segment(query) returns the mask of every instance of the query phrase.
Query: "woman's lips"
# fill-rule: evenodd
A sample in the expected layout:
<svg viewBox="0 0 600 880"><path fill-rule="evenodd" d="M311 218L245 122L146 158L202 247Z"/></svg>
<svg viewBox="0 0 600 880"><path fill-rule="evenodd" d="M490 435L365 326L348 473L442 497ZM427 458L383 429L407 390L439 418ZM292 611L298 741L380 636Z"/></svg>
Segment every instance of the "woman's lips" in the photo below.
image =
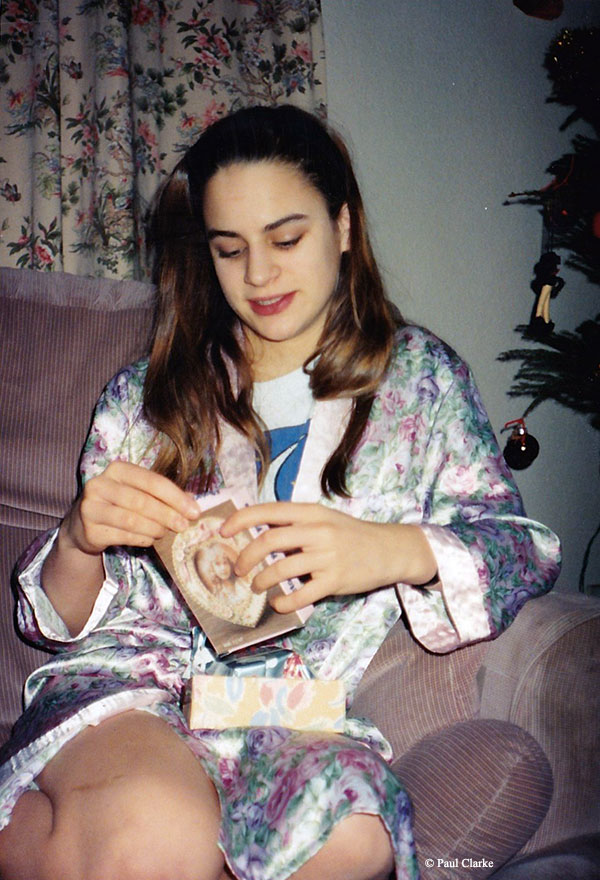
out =
<svg viewBox="0 0 600 880"><path fill-rule="evenodd" d="M261 316L268 316L280 313L288 307L295 295L296 291L293 291L276 297L266 298L260 298L249 300L249 305L254 313Z"/></svg>

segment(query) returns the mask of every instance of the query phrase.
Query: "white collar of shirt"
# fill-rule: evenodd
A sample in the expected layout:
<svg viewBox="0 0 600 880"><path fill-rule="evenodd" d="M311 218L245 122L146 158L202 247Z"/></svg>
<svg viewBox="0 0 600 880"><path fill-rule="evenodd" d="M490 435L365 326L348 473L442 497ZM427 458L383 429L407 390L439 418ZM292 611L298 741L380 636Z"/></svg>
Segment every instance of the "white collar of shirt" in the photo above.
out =
<svg viewBox="0 0 600 880"><path fill-rule="evenodd" d="M301 367L289 373L271 380L253 383L253 408L268 430L273 430L277 428L303 424L310 418L312 412L314 400L310 386L310 378Z"/></svg>

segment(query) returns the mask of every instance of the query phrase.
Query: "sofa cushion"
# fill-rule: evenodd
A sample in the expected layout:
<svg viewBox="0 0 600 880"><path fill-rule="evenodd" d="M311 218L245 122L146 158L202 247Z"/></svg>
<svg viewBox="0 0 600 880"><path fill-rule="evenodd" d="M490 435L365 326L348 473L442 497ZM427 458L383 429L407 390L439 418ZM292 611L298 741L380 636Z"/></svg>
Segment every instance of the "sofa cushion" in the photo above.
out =
<svg viewBox="0 0 600 880"><path fill-rule="evenodd" d="M425 738L393 763L393 768L406 787L413 806L415 839L422 880L464 880L481 880L490 876L519 850L540 824L548 808L552 794L552 775L548 761L539 745L522 729L509 723L486 719L477 719L456 724Z"/></svg>
<svg viewBox="0 0 600 880"><path fill-rule="evenodd" d="M36 516L61 516L76 493L75 470L79 454L88 429L92 407L106 382L116 370L141 354L146 347L152 318L153 294L151 286L137 282L120 282L82 278L61 273L42 273L25 270L0 269L0 321L3 356L0 362L0 385L2 389L2 405L0 409L0 430L3 440L0 504L2 521L36 527Z"/></svg>
<svg viewBox="0 0 600 880"><path fill-rule="evenodd" d="M2 439L0 457L0 633L2 672L0 679L0 741L4 740L20 709L22 685L27 674L45 657L19 640L14 625L14 601L10 586L10 573L18 556L37 533L56 524L76 495L76 466L88 428L92 409L104 385L119 368L145 352L152 323L154 294L152 286L134 281L120 282L0 267L0 389L0 435Z"/></svg>

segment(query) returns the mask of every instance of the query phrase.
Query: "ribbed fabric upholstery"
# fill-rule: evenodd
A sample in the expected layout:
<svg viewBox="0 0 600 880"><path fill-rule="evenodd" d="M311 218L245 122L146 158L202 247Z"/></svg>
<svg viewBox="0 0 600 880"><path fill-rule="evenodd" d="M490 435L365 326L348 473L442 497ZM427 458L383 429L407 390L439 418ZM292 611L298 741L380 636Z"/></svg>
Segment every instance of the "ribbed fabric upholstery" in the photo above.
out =
<svg viewBox="0 0 600 880"><path fill-rule="evenodd" d="M104 385L119 367L142 355L147 345L153 312L153 289L146 284L84 278L58 273L47 273L1 268L0 273L0 387L1 391L0 414L1 459L0 467L0 741L5 739L19 712L23 679L44 657L18 640L13 623L14 603L10 588L10 573L17 558L37 532L53 526L64 513L76 493L76 465L88 429L92 408Z"/></svg>
<svg viewBox="0 0 600 880"><path fill-rule="evenodd" d="M151 288L138 282L125 282L120 286L114 282L4 269L0 277L0 308L3 357L0 362L0 382L2 389L2 406L0 412L0 430L3 445L0 496L4 517L12 525L31 524L27 513L60 516L76 493L75 467L87 430L93 405L104 385L115 371L143 351L147 339L152 310ZM56 289L61 291L63 300L56 302ZM132 288L132 297L126 295L129 284ZM44 281L47 289L47 299L43 297ZM86 287L90 302L85 301Z"/></svg>
<svg viewBox="0 0 600 880"><path fill-rule="evenodd" d="M556 834L578 835L600 829L600 619L582 624L564 635L547 650L523 685L513 709L513 721L532 733L550 758L561 756L554 763L554 776L558 797L554 800L547 819L528 843L525 851L529 852L560 839ZM595 773L589 773L589 766L595 766ZM590 686L583 687L586 678Z"/></svg>
<svg viewBox="0 0 600 880"><path fill-rule="evenodd" d="M503 868L494 876L494 880L600 880L600 835L583 835L537 852L533 855L518 859Z"/></svg>
<svg viewBox="0 0 600 880"><path fill-rule="evenodd" d="M566 836L598 831L600 827L600 603L584 596L554 592L526 605L500 642L491 644L481 672L483 686L481 714L510 721L531 733L544 749L553 769L555 790L552 804L543 823L524 848L526 853L559 842Z"/></svg>
<svg viewBox="0 0 600 880"><path fill-rule="evenodd" d="M538 744L525 731L505 722L481 719L456 724L425 738L394 763L394 769L407 788L413 805L415 837L423 880L480 880L489 876L518 851L540 823L548 807L552 793L552 776L549 764ZM473 864L485 860L486 864L478 866ZM465 865L464 859L474 860Z"/></svg>
<svg viewBox="0 0 600 880"><path fill-rule="evenodd" d="M401 755L425 735L445 727L454 722L475 718L480 710L476 675L487 649L486 643L479 643L449 654L433 654L426 651L414 640L401 619L392 630L370 664L358 688L352 709L352 715L368 717L375 722L392 744L395 755Z"/></svg>
<svg viewBox="0 0 600 880"><path fill-rule="evenodd" d="M0 607L0 742L4 742L14 722L22 710L22 686L27 675L46 659L46 654L27 645L17 637L13 623L13 597L9 587L11 572L14 562L38 533L35 529L17 528L1 524L0 529L1 538L0 557L0 582L1 586Z"/></svg>

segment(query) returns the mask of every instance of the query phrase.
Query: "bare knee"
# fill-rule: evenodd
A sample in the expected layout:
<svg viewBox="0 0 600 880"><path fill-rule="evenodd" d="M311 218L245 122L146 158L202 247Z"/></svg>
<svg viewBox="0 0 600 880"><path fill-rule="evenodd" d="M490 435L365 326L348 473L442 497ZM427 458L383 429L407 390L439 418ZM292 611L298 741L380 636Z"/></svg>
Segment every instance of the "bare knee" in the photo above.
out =
<svg viewBox="0 0 600 880"><path fill-rule="evenodd" d="M223 859L217 844L220 822L220 809L215 789L197 760L175 733L161 719L133 712L123 714L84 731L63 749L40 776L40 786L51 794L54 810L52 830L47 847L48 878L65 880L174 880L219 880L223 869Z"/></svg>
<svg viewBox="0 0 600 880"><path fill-rule="evenodd" d="M371 815L355 814L339 824L334 831L332 837L335 845L339 851L347 854L348 863L356 866L358 876L363 877L367 880L378 880L388 877L393 868L393 854L389 835L379 817Z"/></svg>
<svg viewBox="0 0 600 880"><path fill-rule="evenodd" d="M110 836L101 852L99 868L89 864L83 880L174 880L217 880L222 873L223 859L217 845L220 813L208 803L204 810L195 803L188 803L181 794L159 785L146 785L130 792L128 821L112 828Z"/></svg>
<svg viewBox="0 0 600 880"><path fill-rule="evenodd" d="M337 880L387 880L394 866L393 855L390 838L382 822L377 816L364 814L354 814L339 823L334 829L325 845L293 876L293 880L320 880L324 876Z"/></svg>
<svg viewBox="0 0 600 880"><path fill-rule="evenodd" d="M132 829L132 833L113 836L102 853L96 864L87 866L80 880L174 880L219 880L223 871L223 859L216 847L209 846L199 847L194 840L188 841L189 849L180 843L170 842L166 836L158 840L146 830L141 834Z"/></svg>
<svg viewBox="0 0 600 880"><path fill-rule="evenodd" d="M75 844L79 869L77 880L174 880L219 880L223 870L223 857L217 845L220 818L216 796L208 789L202 802L187 796L188 792L166 786L163 780L152 778L129 780L123 791L118 785L111 788L109 810L113 810L114 820L105 823L102 836L88 846L90 827L85 822L80 826ZM53 851L56 859L64 858L63 854L73 845L72 824L63 819L53 841ZM56 876L63 876L57 869Z"/></svg>
<svg viewBox="0 0 600 880"><path fill-rule="evenodd" d="M53 817L51 802L41 791L28 791L23 794L16 803L9 823L0 833L0 880L44 880L44 852L51 833ZM64 880L68 880L68 875L64 874Z"/></svg>
<svg viewBox="0 0 600 880"><path fill-rule="evenodd" d="M120 833L116 833L107 838L102 847L94 850L94 854L77 859L77 868L73 874L72 848L57 835L48 851L48 876L44 875L40 880L54 880L58 877L70 880L174 880L220 880L224 868L223 857L215 845L202 845L199 834L182 844L176 833L169 837L170 827L165 826L161 835L152 834L149 829L131 824ZM23 880L32 880L31 874L23 875Z"/></svg>
<svg viewBox="0 0 600 880"><path fill-rule="evenodd" d="M223 877L224 861L217 844L219 825L218 805L209 788L205 791L205 810L164 786L156 779L130 781L124 793L112 788L105 811L113 820L106 823L101 835L95 835L96 813L85 808L85 796L75 796L59 810L55 810L50 799L43 792L28 792L19 799L8 826L0 834L0 880L104 880L194 880L218 880Z"/></svg>

